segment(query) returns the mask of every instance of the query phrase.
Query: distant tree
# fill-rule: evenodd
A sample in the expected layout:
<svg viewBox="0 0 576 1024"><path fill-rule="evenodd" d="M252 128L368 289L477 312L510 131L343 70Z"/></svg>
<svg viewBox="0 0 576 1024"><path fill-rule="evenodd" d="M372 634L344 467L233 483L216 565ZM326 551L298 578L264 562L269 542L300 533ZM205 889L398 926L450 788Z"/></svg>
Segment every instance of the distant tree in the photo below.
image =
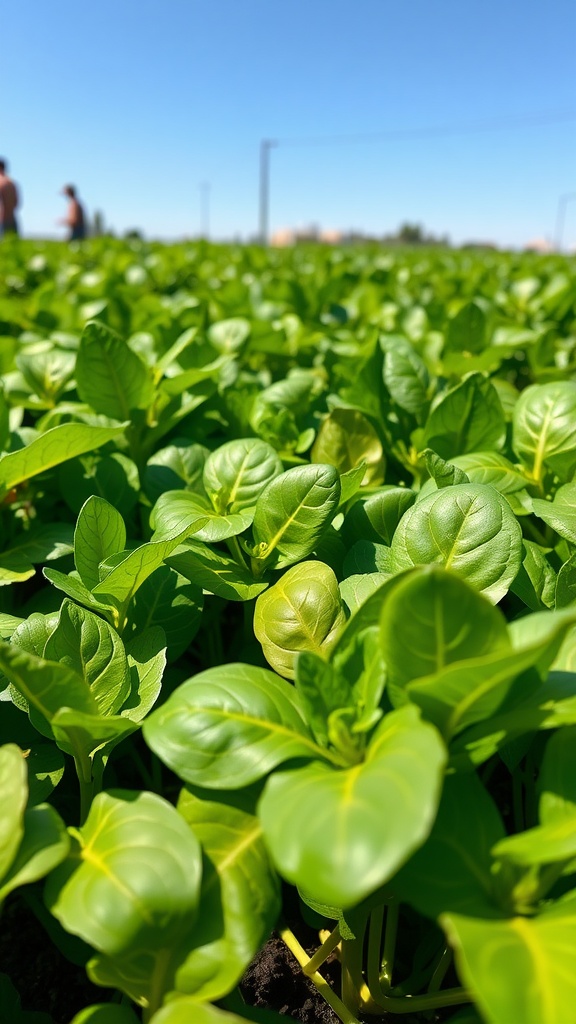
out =
<svg viewBox="0 0 576 1024"><path fill-rule="evenodd" d="M422 228L419 224L412 224L406 221L399 229L397 235L398 241L403 244L412 245L422 244L425 240L424 234Z"/></svg>

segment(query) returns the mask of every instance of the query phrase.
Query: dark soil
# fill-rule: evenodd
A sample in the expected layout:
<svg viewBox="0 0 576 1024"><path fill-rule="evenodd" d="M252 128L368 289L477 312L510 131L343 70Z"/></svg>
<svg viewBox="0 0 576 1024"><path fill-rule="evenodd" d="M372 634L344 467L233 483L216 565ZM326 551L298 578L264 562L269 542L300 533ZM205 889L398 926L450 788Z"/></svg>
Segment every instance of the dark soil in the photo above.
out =
<svg viewBox="0 0 576 1024"><path fill-rule="evenodd" d="M263 948L250 966L242 982L241 989L247 1003L274 1010L304 1024L340 1024L340 1020L320 995L312 982L305 976L281 939L274 935ZM329 979L331 964L323 968L323 975Z"/></svg>
<svg viewBox="0 0 576 1024"><path fill-rule="evenodd" d="M16 893L6 901L0 922L0 973L7 974L20 995L23 1010L42 1011L51 1015L54 1024L69 1024L75 1014L86 1006L111 1000L114 992L91 984L83 967L70 963L60 952L24 900L21 893ZM339 1020L319 994L312 982L304 976L299 966L280 938L273 935L248 970L242 983L242 992L247 1004L275 1010L290 1019L307 1024L340 1024ZM333 961L322 968L322 973L336 986L340 967ZM299 934L300 941L310 940L309 952L319 943L307 934ZM6 1020L0 1006L0 1024L13 1024Z"/></svg>
<svg viewBox="0 0 576 1024"><path fill-rule="evenodd" d="M51 1015L55 1024L69 1024L75 1014L88 1005L109 1001L113 993L109 990L92 985L88 979L84 968L70 963L59 951L35 916L23 900L20 892L6 900L0 920L0 973L7 974L20 995L23 1010L42 1011ZM4 1017L0 1006L0 1024L11 1024Z"/></svg>

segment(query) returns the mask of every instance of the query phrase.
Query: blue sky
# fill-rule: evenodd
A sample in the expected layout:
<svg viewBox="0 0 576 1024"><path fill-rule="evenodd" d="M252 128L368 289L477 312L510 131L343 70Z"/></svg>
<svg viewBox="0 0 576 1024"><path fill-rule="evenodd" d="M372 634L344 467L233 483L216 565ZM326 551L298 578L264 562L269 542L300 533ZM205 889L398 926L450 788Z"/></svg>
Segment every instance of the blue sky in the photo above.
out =
<svg viewBox="0 0 576 1024"><path fill-rule="evenodd" d="M324 228L365 230L381 235L407 220L420 222L429 232L448 233L454 242L482 239L513 247L553 235L559 195L576 190L576 5L571 0L354 0L110 0L22 0L4 7L2 22L0 148L23 192L23 234L58 234L57 219L64 214L63 183L75 182L90 214L98 209L117 232L138 226L149 237L175 238L199 234L201 227L201 182L210 182L209 233L215 239L254 235L258 222L258 150L262 137L281 140L271 155L270 229L317 224ZM571 114L572 120L499 130L407 139L288 144L285 140L474 124L509 116L523 122L534 114ZM567 206L565 243L576 247L576 200Z"/></svg>

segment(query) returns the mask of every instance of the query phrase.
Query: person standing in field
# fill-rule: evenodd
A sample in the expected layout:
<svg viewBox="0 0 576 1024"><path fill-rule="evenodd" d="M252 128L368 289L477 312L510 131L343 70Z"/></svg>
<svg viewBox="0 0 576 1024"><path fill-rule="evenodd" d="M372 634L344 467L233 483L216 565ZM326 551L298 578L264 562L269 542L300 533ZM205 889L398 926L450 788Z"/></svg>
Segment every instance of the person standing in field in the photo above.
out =
<svg viewBox="0 0 576 1024"><path fill-rule="evenodd" d="M9 234L18 234L18 226L15 212L19 204L19 197L17 188L14 182L7 174L7 165L5 159L0 159L0 237Z"/></svg>
<svg viewBox="0 0 576 1024"><path fill-rule="evenodd" d="M67 215L61 222L69 228L69 232L68 241L83 240L86 236L84 210L77 197L74 185L66 185L63 190L63 194L67 196L69 200Z"/></svg>

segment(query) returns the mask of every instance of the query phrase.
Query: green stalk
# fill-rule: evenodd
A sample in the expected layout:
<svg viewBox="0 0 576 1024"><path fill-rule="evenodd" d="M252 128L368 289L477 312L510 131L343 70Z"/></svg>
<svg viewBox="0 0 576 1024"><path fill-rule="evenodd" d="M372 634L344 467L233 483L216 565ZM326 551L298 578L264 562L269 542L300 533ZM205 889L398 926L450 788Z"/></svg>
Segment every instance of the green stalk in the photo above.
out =
<svg viewBox="0 0 576 1024"><path fill-rule="evenodd" d="M430 993L439 991L445 976L452 962L452 950L447 946L443 951L439 961L434 970L428 988L428 992Z"/></svg>
<svg viewBox="0 0 576 1024"><path fill-rule="evenodd" d="M304 973L310 976L317 972L318 970L340 943L341 939L339 925L337 925L334 929L312 957L309 960L304 969Z"/></svg>
<svg viewBox="0 0 576 1024"><path fill-rule="evenodd" d="M358 1019L335 994L326 980L317 972L317 971L312 974L308 975L324 999L332 1008L343 1024L360 1024ZM284 926L279 931L280 936L297 961L304 970L311 959L288 927Z"/></svg>
<svg viewBox="0 0 576 1024"><path fill-rule="evenodd" d="M398 903L394 902L387 906L386 919L386 923L380 977L380 981L385 983L386 988L392 988L392 977L399 918L399 907Z"/></svg>

